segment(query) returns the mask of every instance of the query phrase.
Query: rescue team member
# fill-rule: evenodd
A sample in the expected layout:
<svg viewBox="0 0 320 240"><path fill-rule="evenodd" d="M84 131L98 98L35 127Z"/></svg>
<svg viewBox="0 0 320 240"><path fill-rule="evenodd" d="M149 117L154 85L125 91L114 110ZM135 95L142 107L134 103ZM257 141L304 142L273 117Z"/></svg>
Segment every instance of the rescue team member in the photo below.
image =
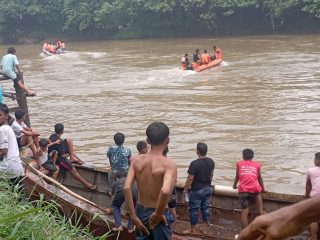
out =
<svg viewBox="0 0 320 240"><path fill-rule="evenodd" d="M193 62L199 63L200 64L201 63L200 58L199 49L196 49L194 54L193 55Z"/></svg>
<svg viewBox="0 0 320 240"><path fill-rule="evenodd" d="M42 49L45 50L47 50L49 44L47 43L49 42L45 42L43 45Z"/></svg>
<svg viewBox="0 0 320 240"><path fill-rule="evenodd" d="M196 49L194 54L193 55L193 59L192 68L194 69L199 66L201 65L201 61L199 51L199 49Z"/></svg>
<svg viewBox="0 0 320 240"><path fill-rule="evenodd" d="M66 46L64 42L62 40L60 43L60 47L62 51L66 50Z"/></svg>
<svg viewBox="0 0 320 240"><path fill-rule="evenodd" d="M189 61L188 57L188 53L185 53L185 54L181 59L182 68L188 70L192 70L192 67Z"/></svg>
<svg viewBox="0 0 320 240"><path fill-rule="evenodd" d="M217 48L214 44L213 49L213 60L218 59L222 59L222 53L221 49Z"/></svg>
<svg viewBox="0 0 320 240"><path fill-rule="evenodd" d="M51 42L48 48L48 51L52 53L56 53L56 46L52 43Z"/></svg>
<svg viewBox="0 0 320 240"><path fill-rule="evenodd" d="M209 63L211 59L210 60L210 56L207 52L207 50L204 50L204 52L201 56L201 64L208 64Z"/></svg>

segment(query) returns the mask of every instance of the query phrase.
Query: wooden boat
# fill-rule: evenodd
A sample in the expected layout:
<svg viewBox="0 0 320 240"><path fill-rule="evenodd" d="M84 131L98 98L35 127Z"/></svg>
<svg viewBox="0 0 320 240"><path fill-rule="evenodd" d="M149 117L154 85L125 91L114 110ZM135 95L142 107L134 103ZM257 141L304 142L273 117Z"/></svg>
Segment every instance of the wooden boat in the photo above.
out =
<svg viewBox="0 0 320 240"><path fill-rule="evenodd" d="M199 66L198 66L195 68L193 69L197 72L204 71L204 70L218 66L223 60L221 59L216 59L212 61L207 64L203 64Z"/></svg>
<svg viewBox="0 0 320 240"><path fill-rule="evenodd" d="M53 199L61 206L61 211L64 215L73 219L80 219L80 224L87 227L88 223L92 232L96 237L109 231L114 225L113 216L108 214L105 209L111 206L111 200L107 193L108 181L108 170L104 169L99 169L89 166L82 166L76 165L77 170L83 177L97 185L97 189L93 191L84 187L73 178L69 172L63 172L59 173L58 180L66 188L67 192L60 188L58 183L53 183L39 176L38 172L29 169L26 173L25 184L26 192L33 198L39 198L42 194L45 199L49 200ZM189 227L188 207L187 203L183 202L183 185L179 182L176 187L177 191L178 203L177 209L178 219L174 225L174 240L219 239L226 240L234 239L235 234L239 233L241 229L240 218L241 209L236 191L230 187L222 186L213 186L214 192L211 201L211 217L210 221L211 225L206 236L202 236L201 233L185 236L181 232ZM270 212L280 208L304 200L305 196L274 193L263 193L264 206L267 212ZM128 234L126 227L121 233L116 233L108 239L131 240L135 240L134 234ZM257 209L250 206L250 221L257 215ZM306 232L296 237L289 239L306 239ZM123 226L127 226L127 217L123 216Z"/></svg>

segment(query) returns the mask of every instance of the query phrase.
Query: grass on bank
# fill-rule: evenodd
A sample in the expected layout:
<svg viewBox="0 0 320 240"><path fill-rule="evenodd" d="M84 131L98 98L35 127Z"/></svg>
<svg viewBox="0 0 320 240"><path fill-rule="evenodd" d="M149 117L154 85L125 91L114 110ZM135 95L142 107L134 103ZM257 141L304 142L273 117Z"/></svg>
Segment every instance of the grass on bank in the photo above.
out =
<svg viewBox="0 0 320 240"><path fill-rule="evenodd" d="M1 181L0 182L0 239L20 239L27 240L25 239L46 240L71 240L80 239L78 240L86 239L91 240L104 239L108 239L108 233L102 237L96 238L91 235L88 228L81 229L71 224L71 221L59 214L57 205L53 202L46 202L42 200L35 201L31 203L24 199L16 188L13 190L7 182Z"/></svg>

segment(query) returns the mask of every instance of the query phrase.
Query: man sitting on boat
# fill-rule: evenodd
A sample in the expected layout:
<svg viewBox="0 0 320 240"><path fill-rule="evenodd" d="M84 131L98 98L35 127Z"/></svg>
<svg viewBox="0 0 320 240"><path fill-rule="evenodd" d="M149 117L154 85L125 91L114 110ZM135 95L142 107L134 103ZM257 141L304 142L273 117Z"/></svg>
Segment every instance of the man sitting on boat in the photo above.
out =
<svg viewBox="0 0 320 240"><path fill-rule="evenodd" d="M192 67L189 61L188 54L189 53L185 53L185 54L181 59L182 69L187 70L192 70Z"/></svg>
<svg viewBox="0 0 320 240"><path fill-rule="evenodd" d="M207 52L207 49L206 51L205 49L203 54L201 54L201 64L207 64L211 61L210 56Z"/></svg>
<svg viewBox="0 0 320 240"><path fill-rule="evenodd" d="M58 152L58 156L56 162L56 166L57 164L61 170L61 168L63 169L70 172L73 176L74 178L80 182L86 187L92 190L93 190L97 189L95 185L90 183L86 180L77 172L76 168L73 167L72 162L74 163L83 164L83 163L75 154L73 145L73 141L71 138L63 139L61 138L64 132L64 125L60 123L59 123L55 125L55 133L50 136L49 139L49 143L54 143L49 147L48 151L49 155L54 150ZM66 157L70 157L70 161L68 158Z"/></svg>
<svg viewBox="0 0 320 240"><path fill-rule="evenodd" d="M64 42L65 41L60 41L60 48L63 53L66 51L66 46Z"/></svg>
<svg viewBox="0 0 320 240"><path fill-rule="evenodd" d="M0 103L0 179L6 179L12 186L18 185L19 189L22 189L22 182L24 174L24 171L21 159L20 160L19 150L15 135L11 127L7 125L7 119L9 115L9 109L6 104Z"/></svg>
<svg viewBox="0 0 320 240"><path fill-rule="evenodd" d="M220 48L217 48L214 44L213 49L213 55L211 59L214 60L218 59L222 59L222 52Z"/></svg>
<svg viewBox="0 0 320 240"><path fill-rule="evenodd" d="M55 165L58 154L57 150L56 152L55 150L50 153L50 156L48 153L48 147L56 143L52 143L48 144L48 140L46 139L40 139L39 144L40 148L39 155L39 159L40 163L43 168L42 172L45 174L49 174L52 175L52 178L55 179L57 178L59 171L59 167L56 165Z"/></svg>
<svg viewBox="0 0 320 240"><path fill-rule="evenodd" d="M15 133L19 149L20 148L25 147L29 147L31 150L33 154L33 158L37 163L41 171L42 169L43 171L41 164L39 160L39 152L40 148L39 143L39 136L40 134L34 129L27 126L24 121L25 121L25 111L21 109L17 109L19 110L16 110L15 115L16 120L12 121L11 127Z"/></svg>
<svg viewBox="0 0 320 240"><path fill-rule="evenodd" d="M194 54L193 55L193 59L192 68L194 69L199 66L201 65L201 59L199 51L199 49L196 49Z"/></svg>

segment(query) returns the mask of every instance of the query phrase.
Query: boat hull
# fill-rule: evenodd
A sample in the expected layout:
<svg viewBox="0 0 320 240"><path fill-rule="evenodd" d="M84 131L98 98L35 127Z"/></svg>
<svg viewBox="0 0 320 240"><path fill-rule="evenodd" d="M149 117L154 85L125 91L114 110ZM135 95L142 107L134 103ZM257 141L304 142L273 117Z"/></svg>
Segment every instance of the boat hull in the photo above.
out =
<svg viewBox="0 0 320 240"><path fill-rule="evenodd" d="M69 172L60 173L57 180L73 192L92 202L92 204L83 201L61 190L53 184L48 184L35 173L28 170L25 181L26 190L34 198L39 198L40 193L44 195L45 199L49 200L54 199L61 207L62 213L69 217L81 216L81 223L84 227L89 223L93 234L99 236L109 231L110 227L114 226L113 216L106 214L104 209L111 207L111 198L107 195L108 179L108 169L97 169L87 166L75 166L80 175L89 181L97 185L97 190L93 191L89 190L76 181L74 179ZM210 227L205 239L234 239L235 234L238 234L241 230L240 218L241 208L236 191L230 187L222 186L213 186L213 194L211 198L211 204L210 211L211 215L210 222ZM199 233L187 236L183 236L182 231L187 229L190 225L189 221L188 204L183 201L183 184L179 183L176 185L178 202L177 209L178 220L175 222L174 229L175 235L174 239L203 239L203 236ZM305 199L305 196L296 195L273 193L263 193L263 199L265 210L269 212L276 210L282 207L287 206ZM135 240L134 234L129 234L126 229L120 233L119 240ZM254 204L250 204L250 222L258 215L258 211L254 206ZM294 238L289 239L306 239L306 232ZM100 218L90 222L96 214L100 214ZM126 226L127 220L124 215L122 225Z"/></svg>
<svg viewBox="0 0 320 240"><path fill-rule="evenodd" d="M197 72L199 72L204 71L204 70L212 68L217 66L221 64L220 63L224 60L220 59L216 59L207 64L203 64L193 69Z"/></svg>

